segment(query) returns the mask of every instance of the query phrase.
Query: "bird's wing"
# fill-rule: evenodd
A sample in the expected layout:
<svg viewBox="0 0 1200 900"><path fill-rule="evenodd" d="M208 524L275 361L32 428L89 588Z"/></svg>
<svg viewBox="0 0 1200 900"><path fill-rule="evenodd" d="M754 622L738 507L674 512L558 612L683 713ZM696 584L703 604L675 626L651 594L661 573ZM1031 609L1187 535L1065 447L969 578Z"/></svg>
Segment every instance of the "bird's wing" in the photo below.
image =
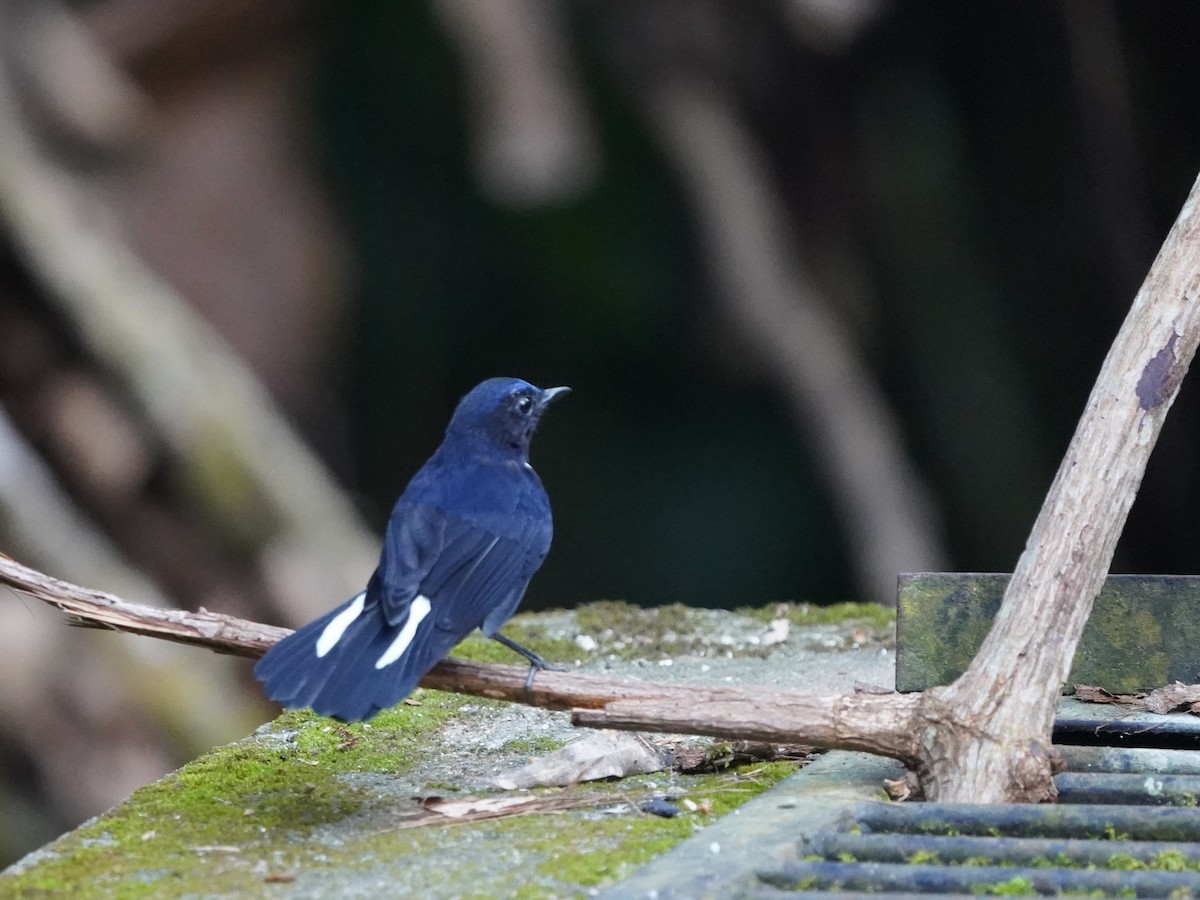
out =
<svg viewBox="0 0 1200 900"><path fill-rule="evenodd" d="M420 593L423 582L443 556L447 541L446 528L448 521L447 513L438 506L427 504L396 504L386 532L379 565L367 587L367 605L378 604L388 625L395 626L403 623L408 617L411 601Z"/></svg>
<svg viewBox="0 0 1200 900"><path fill-rule="evenodd" d="M551 539L552 526L548 517L529 520L516 542L524 553L519 563L509 578L506 591L498 592L490 599L488 607L484 611L484 619L480 627L488 637L493 636L515 612L533 575L541 565L548 551Z"/></svg>
<svg viewBox="0 0 1200 900"><path fill-rule="evenodd" d="M517 600L546 554L540 538L541 527L532 522L510 529L508 535L500 536L485 528L464 519L447 518L444 533L446 538L441 554L422 581L418 592L430 599L437 626L464 636L482 623L497 607L506 606L514 591L518 592Z"/></svg>
<svg viewBox="0 0 1200 900"><path fill-rule="evenodd" d="M497 594L507 593L516 578L530 578L545 555L549 541L541 536L544 527L533 521L521 523L506 522L505 534L497 534L496 523L453 515L441 507L430 505L399 506L394 513L386 535L380 563L366 590L366 606L378 603L389 626L401 624L407 619L412 600L421 594L434 603L436 610L455 601L467 601L455 607L464 610L482 608L483 612L466 631L475 626L497 601Z"/></svg>

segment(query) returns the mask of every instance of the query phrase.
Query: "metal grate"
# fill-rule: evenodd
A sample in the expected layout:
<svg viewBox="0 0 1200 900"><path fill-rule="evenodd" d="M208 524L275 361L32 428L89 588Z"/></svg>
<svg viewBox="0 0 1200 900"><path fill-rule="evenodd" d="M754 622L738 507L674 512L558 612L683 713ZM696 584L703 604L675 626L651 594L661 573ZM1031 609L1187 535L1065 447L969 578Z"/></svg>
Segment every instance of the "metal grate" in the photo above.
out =
<svg viewBox="0 0 1200 900"><path fill-rule="evenodd" d="M903 777L903 768L893 760L840 751L827 753L788 779L600 893L607 900L726 900L730 898L839 898L968 897L1000 893L1011 895L1126 896L1200 898L1200 716L1142 713L1062 699L1053 738L1069 770L1056 778L1061 803L1038 806L998 806L879 802L883 780Z"/></svg>
<svg viewBox="0 0 1200 900"><path fill-rule="evenodd" d="M1061 802L1042 806L864 802L853 805L830 828L802 840L799 860L757 873L760 886L747 893L753 897L845 897L857 891L878 898L925 894L975 896L987 894L1123 896L1183 898L1200 897L1200 774L1200 754L1195 751L1125 750L1102 747L1061 747L1071 770L1056 778Z"/></svg>

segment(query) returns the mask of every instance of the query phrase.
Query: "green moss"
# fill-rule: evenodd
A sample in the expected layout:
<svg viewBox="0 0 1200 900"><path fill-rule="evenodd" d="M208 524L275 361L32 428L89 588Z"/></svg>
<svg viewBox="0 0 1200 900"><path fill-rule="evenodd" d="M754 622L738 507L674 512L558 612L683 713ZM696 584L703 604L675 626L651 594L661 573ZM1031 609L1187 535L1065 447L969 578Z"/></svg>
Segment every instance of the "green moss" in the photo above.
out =
<svg viewBox="0 0 1200 900"><path fill-rule="evenodd" d="M547 636L545 628L534 625L515 624L511 622L504 629L505 635L541 655L549 662L568 664L587 656L571 640ZM450 656L476 661L523 666L527 663L523 658L497 641L484 637L480 631L475 631L456 646Z"/></svg>
<svg viewBox="0 0 1200 900"><path fill-rule="evenodd" d="M1106 860L1105 867L1109 869L1120 870L1133 870L1146 868L1146 863L1127 854L1115 854Z"/></svg>
<svg viewBox="0 0 1200 900"><path fill-rule="evenodd" d="M1107 840L1120 841L1125 841L1129 840L1129 834L1116 831L1115 827L1110 823L1106 823L1103 834L1103 838Z"/></svg>
<svg viewBox="0 0 1200 900"><path fill-rule="evenodd" d="M1027 896L1036 894L1033 883L1029 878L1017 876L1004 882L988 885L977 885L972 887L972 892L976 894L1006 896Z"/></svg>
<svg viewBox="0 0 1200 900"><path fill-rule="evenodd" d="M461 698L435 691L421 691L420 706L403 705L384 712L370 723L342 725L307 711L286 712L277 719L266 736L221 747L159 780L138 790L112 812L85 825L51 845L55 857L33 867L1 890L5 895L37 897L119 885L121 897L168 893L163 885L180 882L199 870L216 891L225 868L214 861L232 853L242 856L282 839L286 842L323 824L338 821L371 805L373 798L367 789L347 782L346 775L355 772L400 772L410 767L424 740L454 714ZM233 885L242 883L243 874L233 874Z"/></svg>
<svg viewBox="0 0 1200 900"><path fill-rule="evenodd" d="M913 865L932 864L937 864L941 861L938 853L926 850L919 850L912 854L908 859L908 863Z"/></svg>
<svg viewBox="0 0 1200 900"><path fill-rule="evenodd" d="M1200 869L1200 860L1190 860L1178 851L1163 851L1155 855L1149 863L1149 868L1164 871L1183 871Z"/></svg>
<svg viewBox="0 0 1200 900"><path fill-rule="evenodd" d="M671 656L685 654L701 655L714 652L713 629L704 625L708 611L693 609L677 604L648 608L638 607L623 601L597 601L575 611L578 632L592 636L600 644L597 652L622 659Z"/></svg>
<svg viewBox="0 0 1200 900"><path fill-rule="evenodd" d="M737 612L765 623L777 618L785 618L799 626L842 624L860 626L878 630L889 630L895 621L895 609L872 603L843 602L824 606L820 606L804 603L779 603L756 608L740 608Z"/></svg>
<svg viewBox="0 0 1200 900"><path fill-rule="evenodd" d="M1111 691L1133 693L1152 685L1169 684L1170 657L1163 647L1161 627L1156 616L1157 606L1146 604L1141 596L1119 592L1107 585L1095 603L1089 621L1086 641L1082 641L1073 666L1069 683L1102 684Z"/></svg>
<svg viewBox="0 0 1200 900"><path fill-rule="evenodd" d="M667 819L639 813L603 814L593 809L515 817L458 825L403 828L421 810L412 793L459 794L465 786L444 782L455 777L454 764L415 767L443 753L451 758L459 748L442 736L448 722L481 722L480 711L508 705L496 701L425 690L366 724L343 725L305 711L285 713L254 737L217 750L136 793L117 808L50 845L44 857L21 872L0 877L0 895L7 897L228 895L285 896L297 887L314 896L348 873L377 872L402 895L447 896L447 879L454 877L455 896L471 897L472 885L482 885L477 895L542 898L578 895L583 888L611 882L796 770L793 762L736 767L717 774L659 777L711 809ZM646 610L606 602L583 610L580 630L600 638L599 628L626 629L679 653L714 637L710 616L730 614L674 607ZM505 633L552 660L571 661L583 655L573 642L535 618L510 624ZM455 655L520 665L522 661L501 645L477 635L458 645ZM644 779L628 779L586 788L612 794L614 804L649 798ZM545 736L515 737L499 748L501 753L532 755L558 749L562 742ZM630 646L631 655L645 655L652 643ZM296 886L271 881L276 876L295 876ZM492 865L517 855L522 865ZM435 862L453 858L453 874Z"/></svg>
<svg viewBox="0 0 1200 900"><path fill-rule="evenodd" d="M1041 856L1035 858L1031 863L1032 867L1039 868L1071 868L1076 866L1076 863L1065 854L1060 852L1052 858Z"/></svg>
<svg viewBox="0 0 1200 900"><path fill-rule="evenodd" d="M1185 675L1189 669L1200 627L1186 611L1195 607L1195 585L1170 576L1110 576L1095 602L1093 612L1077 648L1067 682L1100 685L1120 694L1149 690ZM947 684L961 674L976 652L998 612L1009 576L996 574L928 574L906 578L901 582L897 686L900 691L919 691L935 684Z"/></svg>
<svg viewBox="0 0 1200 900"><path fill-rule="evenodd" d="M711 803L711 815L686 812L673 820L637 813L603 816L592 810L513 817L471 824L403 828L404 817L419 811L405 791L386 790L396 774L408 771L421 754L437 752L439 731L467 704L477 708L480 700L421 690L414 698L420 705L401 705L366 724L342 725L304 711L285 713L260 736L217 750L134 794L123 805L52 844L48 856L21 874L0 879L0 894L7 897L228 895L283 896L291 890L287 883L268 883L272 875L295 876L309 892L321 893L323 883L334 884L347 873L379 870L399 892L419 897L444 888L447 878L462 876L465 886L455 896L495 896L542 898L577 894L581 887L610 882L793 771L793 762L739 768L717 775L676 777L671 781L690 796ZM587 788L611 793L615 804L650 796L644 785L625 780ZM510 742L506 749L547 750L558 741L536 738ZM528 864L492 867L488 860L516 853ZM412 864L449 858L459 860L452 875L441 866ZM339 823L336 832L325 832L328 824Z"/></svg>
<svg viewBox="0 0 1200 900"><path fill-rule="evenodd" d="M519 753L533 755L552 752L562 748L566 742L547 736L531 736L511 739L503 744L500 749L503 752Z"/></svg>
<svg viewBox="0 0 1200 900"><path fill-rule="evenodd" d="M632 819L623 816L589 822L588 833L590 841L600 841L603 845L586 851L572 845L571 853L562 853L561 835L550 838L553 855L538 866L539 871L567 884L589 887L611 882L626 876L639 866L692 834L697 821L704 822L727 813L796 770L795 763L781 762L763 765L743 766L718 775L705 776L688 780L688 795L694 798L701 797L711 804L711 814L683 814L671 819L644 814Z"/></svg>
<svg viewBox="0 0 1200 900"><path fill-rule="evenodd" d="M599 814L594 807L555 814L519 816L461 826L379 830L328 854L330 865L363 866L363 860L445 858L456 855L454 841L467 840L474 856L487 868L487 879L474 895L468 887L457 894L463 897L523 897L532 900L578 895L580 889L609 883L627 875L643 863L691 835L697 824L703 825L728 812L795 770L795 763L774 763L764 766L746 766L718 775L675 778L676 785L690 797L711 802L711 814L685 812L672 820L641 813ZM649 792L625 780L589 785L586 791L610 794L614 805L648 798ZM517 855L524 863L518 867L487 867L483 853ZM420 896L428 886L422 882L397 885L397 891ZM558 788L535 792L546 796L563 793Z"/></svg>
<svg viewBox="0 0 1200 900"><path fill-rule="evenodd" d="M688 608L679 603L649 608L641 607L622 601L598 601L576 610L576 622L581 633L597 636L608 633L648 644L674 643L680 636L689 634L695 630L699 611Z"/></svg>
<svg viewBox="0 0 1200 900"><path fill-rule="evenodd" d="M920 690L930 685L950 683L966 669L989 630L1002 598L1007 576L980 576L969 579L936 574L915 577L902 587L899 597L897 684L898 690Z"/></svg>
<svg viewBox="0 0 1200 900"><path fill-rule="evenodd" d="M723 611L688 608L679 603L644 609L622 601L599 601L577 609L575 615L579 632L598 640L600 653L622 659L632 659L659 656L731 654L735 656L761 657L772 651L756 642L767 622L777 618L785 618L802 625L838 624L850 627L864 627L875 633L884 632L890 637L894 617L892 611L872 604L840 604L829 607L789 604L774 604L758 609L741 609L732 614Z"/></svg>
<svg viewBox="0 0 1200 900"><path fill-rule="evenodd" d="M660 853L669 849L690 833L690 824L685 832L682 821L642 815L634 819L623 816L589 824L589 842L601 845L589 850L564 852L561 843L551 838L530 848L541 851L547 856L537 867L538 872L562 884L590 887L618 880L630 874L638 867Z"/></svg>

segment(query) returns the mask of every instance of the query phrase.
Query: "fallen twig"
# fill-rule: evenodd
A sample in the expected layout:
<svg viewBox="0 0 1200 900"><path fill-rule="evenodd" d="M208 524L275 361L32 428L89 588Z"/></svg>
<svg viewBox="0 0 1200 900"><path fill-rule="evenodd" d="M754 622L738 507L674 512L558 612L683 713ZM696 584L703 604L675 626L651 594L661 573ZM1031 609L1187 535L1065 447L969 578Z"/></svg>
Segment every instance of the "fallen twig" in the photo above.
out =
<svg viewBox="0 0 1200 900"><path fill-rule="evenodd" d="M448 659L435 666L421 681L422 687L475 695L557 710L570 710L574 724L630 730L699 734L732 739L856 749L910 761L915 758L913 716L921 695L819 695L768 689L643 682L572 673L540 671L530 691L525 689L526 668ZM56 579L0 554L0 583L66 611L72 624L105 628L207 647L213 651L256 658L290 630L204 610L195 613L144 606Z"/></svg>

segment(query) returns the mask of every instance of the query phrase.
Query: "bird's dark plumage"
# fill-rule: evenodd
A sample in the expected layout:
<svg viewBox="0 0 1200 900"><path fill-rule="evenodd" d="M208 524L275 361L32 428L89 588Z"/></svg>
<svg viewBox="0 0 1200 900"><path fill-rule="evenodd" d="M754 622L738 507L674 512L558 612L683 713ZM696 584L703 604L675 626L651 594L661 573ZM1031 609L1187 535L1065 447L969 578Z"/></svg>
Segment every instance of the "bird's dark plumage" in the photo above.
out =
<svg viewBox="0 0 1200 900"><path fill-rule="evenodd" d="M311 706L315 711L346 721L366 720L410 694L422 676L476 626L526 656L534 667L546 666L541 658L497 633L516 609L531 578L544 559L552 539L552 521L548 498L528 459L529 442L544 408L567 388L539 389L519 379L495 378L481 383L460 401L440 447L412 479L391 513L379 564L365 591L271 647L253 670L269 696L289 707Z"/></svg>

